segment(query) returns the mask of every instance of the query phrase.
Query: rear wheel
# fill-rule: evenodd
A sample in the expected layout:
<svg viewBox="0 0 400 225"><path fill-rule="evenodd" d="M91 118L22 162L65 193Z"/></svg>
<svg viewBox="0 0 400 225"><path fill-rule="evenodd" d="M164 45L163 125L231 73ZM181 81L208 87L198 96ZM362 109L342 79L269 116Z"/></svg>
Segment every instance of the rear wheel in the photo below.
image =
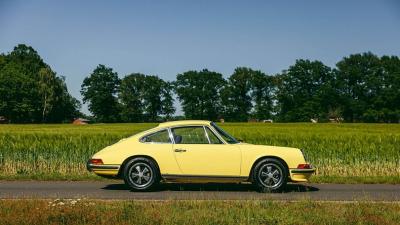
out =
<svg viewBox="0 0 400 225"><path fill-rule="evenodd" d="M257 163L257 164L254 168L252 175L253 184L262 192L278 192L283 190L287 183L288 177L288 173L287 169L282 162L276 159L271 158L267 158Z"/></svg>
<svg viewBox="0 0 400 225"><path fill-rule="evenodd" d="M131 160L125 165L124 170L124 180L127 185L133 190L138 191L147 191L152 189L158 184L160 179L156 164L153 161L146 158L136 158Z"/></svg>

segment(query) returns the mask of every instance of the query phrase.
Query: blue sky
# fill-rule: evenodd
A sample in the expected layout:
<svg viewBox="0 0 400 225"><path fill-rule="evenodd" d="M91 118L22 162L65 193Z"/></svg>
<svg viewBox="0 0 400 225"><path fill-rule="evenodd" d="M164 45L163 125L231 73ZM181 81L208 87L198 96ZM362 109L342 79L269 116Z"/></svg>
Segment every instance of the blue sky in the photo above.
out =
<svg viewBox="0 0 400 225"><path fill-rule="evenodd" d="M276 74L287 68L300 58L315 60L320 60L331 67L344 56L354 53L369 51L379 55L400 55L400 1L387 1L272 1L108 1L24 1L0 0L0 52L10 52L15 45L23 43L33 46L50 66L60 75L65 76L68 87L72 95L81 100L79 91L82 81L99 64L104 64L114 69L122 77L127 74L135 72L156 75L166 80L174 80L176 74L192 69L198 70L206 68L220 72L226 77L230 76L236 66L246 66L261 70L269 74ZM82 110L87 113L86 105Z"/></svg>

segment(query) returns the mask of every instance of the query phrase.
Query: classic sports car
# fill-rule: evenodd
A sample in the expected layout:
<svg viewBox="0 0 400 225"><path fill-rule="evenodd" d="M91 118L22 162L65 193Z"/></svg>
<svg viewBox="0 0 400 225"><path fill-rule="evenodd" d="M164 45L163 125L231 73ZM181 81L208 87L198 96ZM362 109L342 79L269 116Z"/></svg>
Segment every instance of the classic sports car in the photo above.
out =
<svg viewBox="0 0 400 225"><path fill-rule="evenodd" d="M260 191L267 192L281 191L288 182L306 182L315 170L311 165L307 163L301 150L296 148L255 145L240 142L212 122L191 120L193 121L179 121L162 123L152 129L137 134L122 140L117 143L107 147L95 154L87 163L87 169L101 176L123 178L125 182L131 189L141 191L148 190L156 186L160 181L171 182L233 182L237 183L244 182L252 182Z"/></svg>

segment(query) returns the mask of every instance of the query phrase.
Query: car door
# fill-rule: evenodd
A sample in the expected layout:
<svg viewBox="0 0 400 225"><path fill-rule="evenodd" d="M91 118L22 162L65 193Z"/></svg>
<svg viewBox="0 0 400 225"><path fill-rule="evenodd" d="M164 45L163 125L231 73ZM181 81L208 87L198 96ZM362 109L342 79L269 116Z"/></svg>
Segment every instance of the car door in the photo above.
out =
<svg viewBox="0 0 400 225"><path fill-rule="evenodd" d="M173 148L176 159L181 171L182 175L209 176L240 176L241 154L240 148L232 144L227 144L223 142L206 126L186 126L184 127L179 127L171 128L171 131L174 138L174 143Z"/></svg>
<svg viewBox="0 0 400 225"><path fill-rule="evenodd" d="M175 158L173 151L172 152L173 147L173 143L170 135L168 129L163 129L143 136L140 140L142 150L147 152L147 154L155 159L160 169L161 174L176 174L181 172Z"/></svg>

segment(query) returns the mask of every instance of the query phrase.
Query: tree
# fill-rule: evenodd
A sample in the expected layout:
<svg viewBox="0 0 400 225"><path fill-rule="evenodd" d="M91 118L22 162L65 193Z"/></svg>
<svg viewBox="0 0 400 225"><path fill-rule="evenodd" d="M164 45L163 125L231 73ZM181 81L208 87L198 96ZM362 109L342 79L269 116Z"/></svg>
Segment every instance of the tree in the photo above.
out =
<svg viewBox="0 0 400 225"><path fill-rule="evenodd" d="M341 61L337 63L338 73L338 79L340 86L340 91L343 101L343 115L346 120L351 122L364 121L368 121L372 122L378 120L377 115L373 115L376 109L381 108L381 104L379 97L382 91L383 73L379 57L370 53L359 54L351 55L342 59Z"/></svg>
<svg viewBox="0 0 400 225"><path fill-rule="evenodd" d="M122 120L128 122L143 122L144 120L143 116L144 110L144 105L143 96L145 79L145 75L139 73L135 73L126 76L122 79L121 84L119 88L119 99L122 105Z"/></svg>
<svg viewBox="0 0 400 225"><path fill-rule="evenodd" d="M0 115L4 116L12 122L19 123L46 122L60 122L73 118L79 108L79 103L73 104L65 104L61 101L66 99L57 96L69 96L69 100L77 101L68 94L67 88L61 88L62 83L56 75L46 63L44 63L40 56L32 47L20 44L10 53L5 55L1 55L0 60ZM50 121L49 118L53 111L54 104L62 105L73 108L62 108L63 113L58 116L51 116L53 119ZM55 90L60 90L56 94Z"/></svg>
<svg viewBox="0 0 400 225"><path fill-rule="evenodd" d="M0 54L0 70L5 66L7 62L6 61L6 55L2 54Z"/></svg>
<svg viewBox="0 0 400 225"><path fill-rule="evenodd" d="M182 74L178 74L176 81L174 84L177 95L182 104L182 107L186 117L192 119L204 119L215 120L220 117L221 101L221 92L226 82L223 78L221 74L205 69L201 71L188 71Z"/></svg>
<svg viewBox="0 0 400 225"><path fill-rule="evenodd" d="M264 119L268 119L272 117L273 105L273 100L275 89L274 78L265 74L260 71L256 71L250 70L251 74L251 93L252 101L254 102L253 117L260 120Z"/></svg>
<svg viewBox="0 0 400 225"><path fill-rule="evenodd" d="M329 67L325 66L321 61L297 60L295 64L285 71L279 76L278 91L277 96L279 111L278 119L282 121L308 121L312 118L318 118L327 119L329 110L336 107L334 84L335 80L335 75Z"/></svg>
<svg viewBox="0 0 400 225"><path fill-rule="evenodd" d="M274 78L258 70L254 70L250 68L242 67L237 67L227 83L222 92L222 100L224 107L224 116L226 120L233 121L246 121L252 117L260 120L264 119L271 118L273 109L273 97L275 89Z"/></svg>
<svg viewBox="0 0 400 225"><path fill-rule="evenodd" d="M369 52L368 53L356 54L345 57L337 63L338 71L338 79L340 82L340 91L343 101L344 112L343 113L346 120L352 122L362 121L365 122L398 122L400 118L400 96L399 92L400 88L400 65L399 58L394 56L384 56L380 58Z"/></svg>
<svg viewBox="0 0 400 225"><path fill-rule="evenodd" d="M124 121L133 122L142 122L144 121L153 122L157 121L159 116L163 113L166 117L170 117L174 112L172 93L171 85L156 76L152 76L136 73L123 77L120 87L119 99L120 99L122 106L122 116Z"/></svg>
<svg viewBox="0 0 400 225"><path fill-rule="evenodd" d="M120 106L116 97L120 81L116 72L113 72L113 69L100 64L94 70L89 76L85 78L81 87L81 93L83 96L83 102L88 104L90 112L94 115L95 119L100 122L117 122L119 119L120 110Z"/></svg>
<svg viewBox="0 0 400 225"><path fill-rule="evenodd" d="M47 68L41 68L39 71L39 92L42 97L42 122L46 122L46 117L51 109L52 108L55 95L54 94L54 90L56 78L55 74L53 73L49 67L45 67Z"/></svg>
<svg viewBox="0 0 400 225"><path fill-rule="evenodd" d="M144 85L144 92L143 96L144 100L145 112L146 120L149 121L157 121L158 115L162 114L162 96L161 98L162 90L165 82L156 76L149 75L151 76L146 76L145 82Z"/></svg>
<svg viewBox="0 0 400 225"><path fill-rule="evenodd" d="M34 122L36 119L36 114L37 108L35 103L35 99L31 98L36 96L38 97L32 88L34 85L34 81L25 75L20 68L22 66L15 63L9 63L4 66L0 72L0 95L1 99L0 106L0 115L4 116L12 122L20 123L23 122Z"/></svg>
<svg viewBox="0 0 400 225"><path fill-rule="evenodd" d="M223 91L223 103L225 107L224 111L225 119L233 121L247 121L249 118L250 112L252 108L252 97L250 92L252 87L252 76L254 71L248 68L243 67L239 67L235 69L233 74L229 77L228 82Z"/></svg>
<svg viewBox="0 0 400 225"><path fill-rule="evenodd" d="M382 56L381 59L381 65L383 70L382 89L380 97L380 101L383 104L380 106L381 114L382 115L381 120L385 122L392 122L396 123L400 122L400 61L399 57L395 56Z"/></svg>
<svg viewBox="0 0 400 225"><path fill-rule="evenodd" d="M53 103L47 115L46 122L50 122L54 123L61 122L69 122L73 119L78 117L82 117L84 115L78 110L81 106L80 102L69 94L67 87L65 83L65 77L56 77L54 83L55 81L54 89L53 87L54 96L52 100Z"/></svg>
<svg viewBox="0 0 400 225"><path fill-rule="evenodd" d="M164 82L162 89L161 98L162 96L162 105L161 114L163 114L167 120L171 119L172 116L175 112L174 102L173 93L173 84L170 82Z"/></svg>
<svg viewBox="0 0 400 225"><path fill-rule="evenodd" d="M5 62L0 73L0 90L2 98L2 105L0 113L4 115L13 122L34 122L41 121L41 100L38 88L38 74L40 69L46 67L46 65L35 50L32 47L21 44L13 48L13 51L5 56Z"/></svg>

